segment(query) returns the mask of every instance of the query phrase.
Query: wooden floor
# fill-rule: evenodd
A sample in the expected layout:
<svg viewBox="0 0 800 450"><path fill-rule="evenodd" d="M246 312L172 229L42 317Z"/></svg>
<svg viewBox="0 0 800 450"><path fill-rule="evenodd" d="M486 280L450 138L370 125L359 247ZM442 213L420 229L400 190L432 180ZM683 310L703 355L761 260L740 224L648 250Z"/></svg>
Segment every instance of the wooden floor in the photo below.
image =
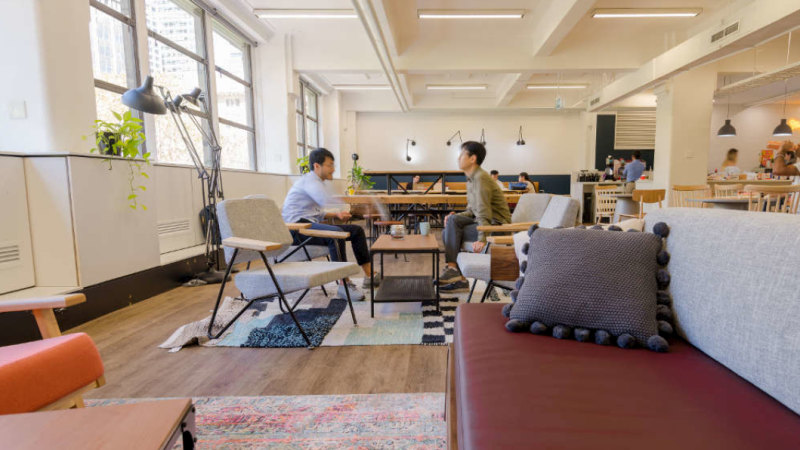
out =
<svg viewBox="0 0 800 450"><path fill-rule="evenodd" d="M174 354L156 347L181 325L208 316L215 300L219 284L192 288L180 287L97 319L68 331L88 333L96 342L105 365L107 385L92 391L86 397L101 398L191 396L237 396L427 392L444 392L447 366L447 348L421 345L322 347L314 349L253 349L188 347ZM429 255L408 255L410 265L401 258L386 257L386 274L429 273L431 261ZM225 287L228 295L238 295L232 283Z"/></svg>

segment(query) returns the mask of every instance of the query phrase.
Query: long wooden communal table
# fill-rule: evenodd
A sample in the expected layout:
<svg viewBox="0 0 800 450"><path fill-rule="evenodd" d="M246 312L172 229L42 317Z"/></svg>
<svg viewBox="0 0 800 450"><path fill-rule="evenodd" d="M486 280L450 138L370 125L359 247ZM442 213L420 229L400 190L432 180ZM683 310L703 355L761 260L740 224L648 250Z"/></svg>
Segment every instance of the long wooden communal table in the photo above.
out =
<svg viewBox="0 0 800 450"><path fill-rule="evenodd" d="M382 176L386 176L387 194L392 196L392 182L393 180L404 193L409 193L405 186L406 183L398 181L393 177L398 176L432 175L438 176L424 192L426 194L435 186L437 182L441 180L441 193L445 195L446 185L446 177L449 175L464 175L463 171L450 171L444 170L440 171L365 171L365 175L372 177Z"/></svg>

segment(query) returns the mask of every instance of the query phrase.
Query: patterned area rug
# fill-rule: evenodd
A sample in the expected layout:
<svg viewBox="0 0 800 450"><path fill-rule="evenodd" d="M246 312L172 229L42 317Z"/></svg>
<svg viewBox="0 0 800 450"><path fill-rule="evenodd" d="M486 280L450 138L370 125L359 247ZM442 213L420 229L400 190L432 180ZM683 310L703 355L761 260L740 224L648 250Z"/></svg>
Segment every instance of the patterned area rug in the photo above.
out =
<svg viewBox="0 0 800 450"><path fill-rule="evenodd" d="M451 343L456 309L458 304L466 301L468 293L449 294L440 301L440 312L436 311L435 302L403 303L383 303L375 305L375 318L370 317L370 301L353 302L358 326L354 326L346 300L326 297L320 289L313 289L301 302L294 312L314 346L395 345L445 345ZM289 315L281 311L276 301L268 300L252 305L219 339L209 340L206 336L209 317L180 327L160 347L176 351L187 345L198 344L206 346L274 348L306 347L306 343ZM246 303L229 297L224 300L215 324L222 324L235 315ZM489 301L511 302L509 298L499 289L495 289ZM485 286L479 283L472 299L479 301ZM329 293L336 292L336 286L332 284L326 287ZM299 292L288 296L290 302L299 297ZM215 325L216 332L222 328Z"/></svg>
<svg viewBox="0 0 800 450"><path fill-rule="evenodd" d="M316 396L218 397L203 397L193 399L197 409L196 419L199 448L230 449L257 449L270 448L293 449L338 449L342 448L397 449L438 449L446 447L446 426L444 418L444 393L422 393L417 394L322 395ZM88 407L130 403L155 399L109 399L105 400L85 400Z"/></svg>

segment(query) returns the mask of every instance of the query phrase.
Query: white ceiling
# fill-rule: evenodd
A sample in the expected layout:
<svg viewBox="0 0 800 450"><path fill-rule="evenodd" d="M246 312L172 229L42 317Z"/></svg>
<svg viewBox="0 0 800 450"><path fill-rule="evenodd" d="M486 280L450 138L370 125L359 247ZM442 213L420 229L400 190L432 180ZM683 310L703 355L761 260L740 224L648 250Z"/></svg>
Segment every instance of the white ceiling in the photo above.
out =
<svg viewBox="0 0 800 450"><path fill-rule="evenodd" d="M556 91L526 91L525 85L531 83L588 84L588 89L559 92L565 107L585 108L588 95L619 77L638 68L647 61L717 23L728 8L738 7L750 0L547 0L454 0L234 0L247 2L252 9L353 9L353 1L371 6L394 69L410 109L485 108L538 108L555 106ZM277 33L291 36L294 69L331 85L352 84L389 84L368 34L360 19L262 19ZM595 19L590 16L595 8L698 7L704 11L695 18ZM456 9L520 9L525 11L524 19L486 20L423 20L417 18L417 9ZM428 91L428 84L486 84L486 91ZM395 96L376 91L375 96L396 102ZM343 98L368 95L364 92L343 92Z"/></svg>

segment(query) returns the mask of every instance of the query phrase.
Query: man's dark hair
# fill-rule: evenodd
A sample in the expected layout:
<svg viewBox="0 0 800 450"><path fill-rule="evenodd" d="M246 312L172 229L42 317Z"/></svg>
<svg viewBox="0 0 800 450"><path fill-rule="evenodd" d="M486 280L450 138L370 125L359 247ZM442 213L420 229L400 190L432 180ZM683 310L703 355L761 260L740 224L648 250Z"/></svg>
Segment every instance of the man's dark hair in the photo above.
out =
<svg viewBox="0 0 800 450"><path fill-rule="evenodd" d="M480 166L484 160L486 155L486 150L483 144L475 141L467 141L462 144L461 149L466 150L469 156L476 156L476 163Z"/></svg>
<svg viewBox="0 0 800 450"><path fill-rule="evenodd" d="M499 175L499 172L496 170L491 170L490 173L490 175Z"/></svg>
<svg viewBox="0 0 800 450"><path fill-rule="evenodd" d="M641 159L641 152L637 150L632 153L634 154L632 154L635 159Z"/></svg>
<svg viewBox="0 0 800 450"><path fill-rule="evenodd" d="M312 150L309 154L309 170L313 171L315 162L321 166L325 163L326 158L330 158L331 160L335 160L334 155L328 150L324 148L319 148Z"/></svg>

